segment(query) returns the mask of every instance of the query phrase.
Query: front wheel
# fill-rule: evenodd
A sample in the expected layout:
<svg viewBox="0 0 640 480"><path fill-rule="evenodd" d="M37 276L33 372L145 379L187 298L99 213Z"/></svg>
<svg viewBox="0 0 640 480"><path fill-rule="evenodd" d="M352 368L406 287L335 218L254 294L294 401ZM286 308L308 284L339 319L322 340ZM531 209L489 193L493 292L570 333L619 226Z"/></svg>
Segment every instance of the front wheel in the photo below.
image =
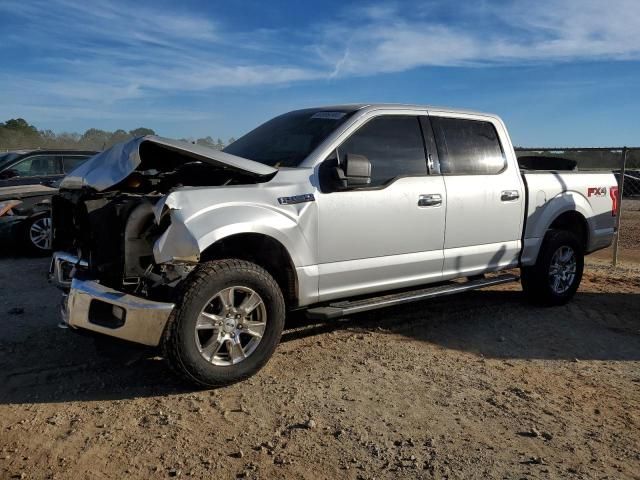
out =
<svg viewBox="0 0 640 480"><path fill-rule="evenodd" d="M213 261L201 264L186 281L181 299L166 329L164 341L165 355L175 371L188 380L207 387L223 386L243 380L254 374L264 366L272 355L279 342L285 319L285 304L280 288L268 272L255 264L241 260L230 259Z"/></svg>
<svg viewBox="0 0 640 480"><path fill-rule="evenodd" d="M566 304L575 294L581 281L584 265L584 255L581 243L577 237L570 232L561 230L553 230L546 235L542 245L535 265L521 268L523 290L529 299L535 303L550 306Z"/></svg>

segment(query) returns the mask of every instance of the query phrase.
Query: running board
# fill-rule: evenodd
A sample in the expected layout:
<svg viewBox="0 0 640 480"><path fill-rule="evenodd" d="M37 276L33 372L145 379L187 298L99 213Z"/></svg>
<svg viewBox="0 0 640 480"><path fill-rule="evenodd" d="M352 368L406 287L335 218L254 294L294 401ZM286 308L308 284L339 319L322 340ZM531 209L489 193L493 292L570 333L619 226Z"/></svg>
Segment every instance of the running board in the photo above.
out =
<svg viewBox="0 0 640 480"><path fill-rule="evenodd" d="M344 301L331 304L327 306L310 308L306 312L307 317L311 319L324 320L332 319L376 309L393 306L443 296L459 293L496 285L518 281L520 277L508 273L497 277L472 280L462 283L451 282L447 284L405 292L375 297L354 301Z"/></svg>

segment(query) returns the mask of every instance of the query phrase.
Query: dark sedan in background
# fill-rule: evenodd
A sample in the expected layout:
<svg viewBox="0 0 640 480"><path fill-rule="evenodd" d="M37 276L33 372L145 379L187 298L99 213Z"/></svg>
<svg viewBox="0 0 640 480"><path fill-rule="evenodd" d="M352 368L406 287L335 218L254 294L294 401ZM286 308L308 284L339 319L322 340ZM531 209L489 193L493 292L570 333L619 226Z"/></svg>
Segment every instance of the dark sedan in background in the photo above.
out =
<svg viewBox="0 0 640 480"><path fill-rule="evenodd" d="M0 153L0 240L33 253L45 253L50 250L51 228L50 199L57 191L57 186L62 178L97 152L91 151L57 150L32 150Z"/></svg>

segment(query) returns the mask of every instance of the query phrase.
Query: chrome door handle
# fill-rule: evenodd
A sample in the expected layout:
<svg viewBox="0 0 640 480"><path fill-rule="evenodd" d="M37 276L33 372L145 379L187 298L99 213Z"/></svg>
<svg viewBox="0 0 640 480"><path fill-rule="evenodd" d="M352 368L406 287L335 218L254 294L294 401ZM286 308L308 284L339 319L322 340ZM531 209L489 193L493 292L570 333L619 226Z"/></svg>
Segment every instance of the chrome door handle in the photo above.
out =
<svg viewBox="0 0 640 480"><path fill-rule="evenodd" d="M425 194L419 196L418 203L418 207L427 207L440 206L442 203L442 196L439 194Z"/></svg>
<svg viewBox="0 0 640 480"><path fill-rule="evenodd" d="M508 201L513 201L518 199L519 197L519 192L516 190L506 190L501 192L501 201L505 202Z"/></svg>

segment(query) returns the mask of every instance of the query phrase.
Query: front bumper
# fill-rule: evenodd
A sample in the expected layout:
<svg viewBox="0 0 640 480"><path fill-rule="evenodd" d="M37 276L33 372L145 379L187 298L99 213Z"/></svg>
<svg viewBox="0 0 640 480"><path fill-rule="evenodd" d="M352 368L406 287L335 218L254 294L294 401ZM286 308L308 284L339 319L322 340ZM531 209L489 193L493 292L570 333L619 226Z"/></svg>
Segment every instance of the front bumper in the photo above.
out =
<svg viewBox="0 0 640 480"><path fill-rule="evenodd" d="M69 288L68 294L64 294L61 311L63 323L69 327L87 330L133 342L156 347L159 343L170 315L175 307L173 303L158 302L128 294L109 288L95 281L70 278L74 273L70 267L87 267L85 263L70 255L56 251L53 258L50 279L62 288Z"/></svg>
<svg viewBox="0 0 640 480"><path fill-rule="evenodd" d="M72 279L70 290L62 309L63 321L72 328L79 328L150 346L158 346L170 315L175 307L172 303L156 302L117 291L104 286L94 281Z"/></svg>

